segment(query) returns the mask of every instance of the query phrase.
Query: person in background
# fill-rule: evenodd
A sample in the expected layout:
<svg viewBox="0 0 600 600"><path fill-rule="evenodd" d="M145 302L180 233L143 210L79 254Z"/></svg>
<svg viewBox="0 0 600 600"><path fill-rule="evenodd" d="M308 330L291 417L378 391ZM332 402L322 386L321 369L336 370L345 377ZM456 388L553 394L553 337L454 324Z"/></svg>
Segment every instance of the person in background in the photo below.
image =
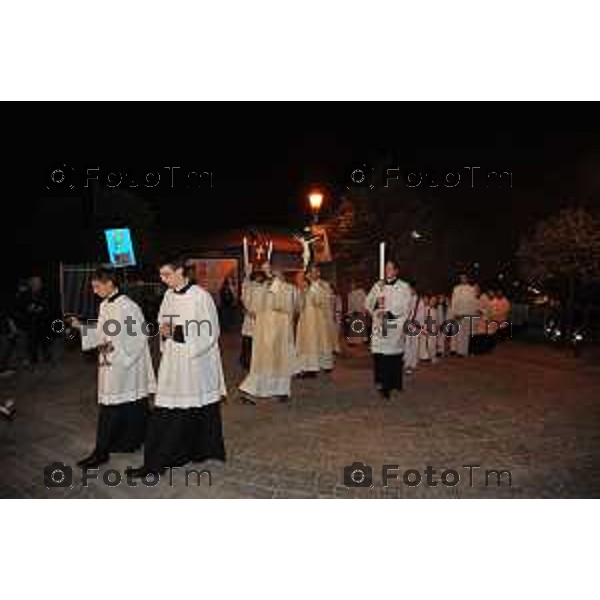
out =
<svg viewBox="0 0 600 600"><path fill-rule="evenodd" d="M408 319L410 323L405 339L405 343L404 372L408 375L413 374L417 367L419 356L419 339L421 336L421 328L423 327L425 318L425 304L422 296L417 292L416 282L410 288L411 295L410 304L410 310Z"/></svg>
<svg viewBox="0 0 600 600"><path fill-rule="evenodd" d="M486 293L482 293L479 284L474 284L475 292L479 302L478 318L473 319L473 334L470 339L469 353L475 355L479 355L488 351L489 346L487 329L488 323L491 313L491 301Z"/></svg>
<svg viewBox="0 0 600 600"><path fill-rule="evenodd" d="M231 330L235 323L236 303L236 295L230 278L226 277L224 280L219 292L221 320L221 325L224 332Z"/></svg>
<svg viewBox="0 0 600 600"><path fill-rule="evenodd" d="M368 333L369 325L367 321L368 317L366 306L366 301L367 295L364 289L353 280L350 282L350 291L347 298L347 312L344 321L344 326L345 336L349 345L356 345L367 342L369 338Z"/></svg>
<svg viewBox="0 0 600 600"><path fill-rule="evenodd" d="M262 301L262 296L266 291L263 284L265 279L264 274L260 271L252 271L252 265L249 264L245 279L242 284L242 298L241 296L243 315L243 320L241 332L242 340L241 344L240 363L247 372L250 368L252 353L253 338L256 320L256 313L260 306Z"/></svg>
<svg viewBox="0 0 600 600"><path fill-rule="evenodd" d="M0 306L0 377L7 377L15 373L12 368L12 360L14 359L17 343L18 331L6 301L4 301L2 306Z"/></svg>
<svg viewBox="0 0 600 600"><path fill-rule="evenodd" d="M424 309L424 319L422 325L422 330L419 338L419 359L426 362L437 363L437 339L440 323L438 319L437 295L427 295L423 297Z"/></svg>
<svg viewBox="0 0 600 600"><path fill-rule="evenodd" d="M451 317L458 322L458 332L451 339L451 349L457 356L466 357L469 353L469 343L476 324L476 320L472 318L478 316L479 310L479 303L474 286L470 284L467 274L462 272L459 276L459 282L453 289L450 308L451 310Z"/></svg>
<svg viewBox="0 0 600 600"><path fill-rule="evenodd" d="M48 296L44 287L41 277L35 275L29 278L28 285L28 290L21 299L22 307L26 316L26 327L28 342L28 354L30 365L34 366L39 362L40 356L46 363L51 360L50 342L51 344L50 331L51 324L50 319L50 305Z"/></svg>
<svg viewBox="0 0 600 600"><path fill-rule="evenodd" d="M503 341L507 339L511 336L511 324L509 320L511 313L511 303L505 295L502 289L497 289L492 303L493 313L493 318L496 322L498 327L497 334L497 341Z"/></svg>
<svg viewBox="0 0 600 600"><path fill-rule="evenodd" d="M337 293L335 286L331 283L332 293L332 336L333 350L334 354L341 354L340 336L342 324L343 304L341 295Z"/></svg>
<svg viewBox="0 0 600 600"><path fill-rule="evenodd" d="M437 351L437 355L439 358L446 356L448 350L447 346L448 338L444 331L442 326L447 319L449 302L447 296L440 294L437 299L437 324L438 326L437 331L438 333L436 343Z"/></svg>

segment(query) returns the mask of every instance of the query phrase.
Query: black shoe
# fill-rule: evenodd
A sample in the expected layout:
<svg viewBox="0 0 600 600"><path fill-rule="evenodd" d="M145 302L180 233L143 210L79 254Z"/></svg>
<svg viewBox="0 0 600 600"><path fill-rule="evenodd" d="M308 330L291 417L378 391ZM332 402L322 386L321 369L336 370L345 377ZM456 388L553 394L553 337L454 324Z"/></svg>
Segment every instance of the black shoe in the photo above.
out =
<svg viewBox="0 0 600 600"><path fill-rule="evenodd" d="M165 473L167 469L166 467L159 469L152 469L142 466L143 467L133 468L129 467L125 470L125 474L133 478L143 478L151 474L157 476L161 475Z"/></svg>
<svg viewBox="0 0 600 600"><path fill-rule="evenodd" d="M239 397L242 404L251 405L256 406L256 402L250 397L244 393L240 393Z"/></svg>
<svg viewBox="0 0 600 600"><path fill-rule="evenodd" d="M311 372L305 372L303 375L304 378L317 378L317 372L309 371Z"/></svg>
<svg viewBox="0 0 600 600"><path fill-rule="evenodd" d="M284 395L280 395L276 397L280 402L285 403L290 401L291 400L290 396Z"/></svg>
<svg viewBox="0 0 600 600"><path fill-rule="evenodd" d="M391 393L389 390L379 390L380 395L384 398L389 400Z"/></svg>
<svg viewBox="0 0 600 600"><path fill-rule="evenodd" d="M94 451L92 454L85 458L77 462L77 466L83 468L89 468L94 469L105 463L109 461L109 454L98 454Z"/></svg>

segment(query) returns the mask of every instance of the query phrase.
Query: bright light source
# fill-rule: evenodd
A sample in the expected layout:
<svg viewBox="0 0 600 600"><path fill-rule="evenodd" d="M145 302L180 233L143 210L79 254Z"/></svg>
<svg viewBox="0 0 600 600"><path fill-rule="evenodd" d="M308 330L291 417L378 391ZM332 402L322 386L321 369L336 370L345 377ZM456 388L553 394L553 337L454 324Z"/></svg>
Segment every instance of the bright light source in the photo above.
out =
<svg viewBox="0 0 600 600"><path fill-rule="evenodd" d="M319 192L314 192L309 195L309 202L312 210L316 213L320 210L323 200L323 194Z"/></svg>

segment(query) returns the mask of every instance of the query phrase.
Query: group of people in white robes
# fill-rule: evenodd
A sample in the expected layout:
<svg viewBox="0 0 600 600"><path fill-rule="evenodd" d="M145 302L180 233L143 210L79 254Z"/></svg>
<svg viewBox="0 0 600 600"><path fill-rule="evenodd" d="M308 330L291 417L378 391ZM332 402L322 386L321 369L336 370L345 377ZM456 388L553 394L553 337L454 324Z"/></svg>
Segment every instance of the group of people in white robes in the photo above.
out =
<svg viewBox="0 0 600 600"><path fill-rule="evenodd" d="M385 280L377 282L367 296L361 287L352 284L348 299L347 317L349 325L346 329L348 344L355 345L365 342L370 335L376 386L385 397L389 397L391 390L402 390L402 374L412 375L420 363L434 364L447 355L465 356L489 352L495 345L497 340L506 337L510 330L511 303L501 290L482 292L478 284L471 284L466 275L462 274L450 297L443 295L420 295L415 286L398 279L398 270L394 261L388 261L385 268ZM388 329L385 336L380 335L383 322L401 327L402 335ZM372 322L366 324L363 317L366 313Z"/></svg>
<svg viewBox="0 0 600 600"><path fill-rule="evenodd" d="M114 270L100 268L92 278L93 291L102 299L96 324L85 324L74 318L71 326L81 330L82 350L98 350L98 398L99 408L95 448L90 455L77 464L83 468L95 468L108 461L113 452L134 452L144 445L144 462L140 467L127 469L133 477L143 477L150 473L159 473L170 467L179 467L191 462L200 462L209 458L225 460L220 404L226 394L219 344L219 322L214 301L209 293L186 278L186 266L182 260L174 260L161 265L160 278L167 287L158 315L159 331L150 331L139 306L119 290L118 278ZM161 360L157 378L154 372L148 341L155 335L160 335ZM149 410L148 397L155 393L154 406Z"/></svg>
<svg viewBox="0 0 600 600"><path fill-rule="evenodd" d="M250 264L242 288L242 301L245 313L242 331L242 354L246 356L242 362L249 371L239 387L243 402L254 404L261 398L275 398L287 402L291 396L291 384L293 376L306 377L315 377L321 372L330 373L334 367L334 354L339 351L338 330L336 315L336 297L330 284L322 279L319 267L313 264L303 276L299 286L288 283L280 270L275 269L267 262L262 265L262 273L253 273Z"/></svg>

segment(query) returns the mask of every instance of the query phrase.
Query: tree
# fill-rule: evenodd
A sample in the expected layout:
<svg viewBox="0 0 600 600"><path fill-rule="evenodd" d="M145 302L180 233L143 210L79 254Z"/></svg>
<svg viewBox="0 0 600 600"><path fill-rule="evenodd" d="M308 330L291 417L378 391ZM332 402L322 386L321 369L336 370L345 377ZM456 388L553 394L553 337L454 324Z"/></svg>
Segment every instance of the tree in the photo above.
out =
<svg viewBox="0 0 600 600"><path fill-rule="evenodd" d="M563 209L559 214L538 223L533 232L522 239L517 254L521 271L526 278L534 279L547 284L556 284L561 293L566 309L567 340L573 330L573 315L577 288L582 284L588 284L600 280L600 217L583 207Z"/></svg>
<svg viewBox="0 0 600 600"><path fill-rule="evenodd" d="M388 187L378 186L373 189L360 188L353 190L346 195L333 217L325 221L339 275L342 281L359 280L366 286L378 276L378 246L380 241L386 241L386 254L397 259L400 265L401 277L416 280L421 292L445 290L448 284L449 266L456 257L454 240L452 232L458 230L448 225L452 222L441 198L425 198L417 194L415 190L399 183Z"/></svg>

